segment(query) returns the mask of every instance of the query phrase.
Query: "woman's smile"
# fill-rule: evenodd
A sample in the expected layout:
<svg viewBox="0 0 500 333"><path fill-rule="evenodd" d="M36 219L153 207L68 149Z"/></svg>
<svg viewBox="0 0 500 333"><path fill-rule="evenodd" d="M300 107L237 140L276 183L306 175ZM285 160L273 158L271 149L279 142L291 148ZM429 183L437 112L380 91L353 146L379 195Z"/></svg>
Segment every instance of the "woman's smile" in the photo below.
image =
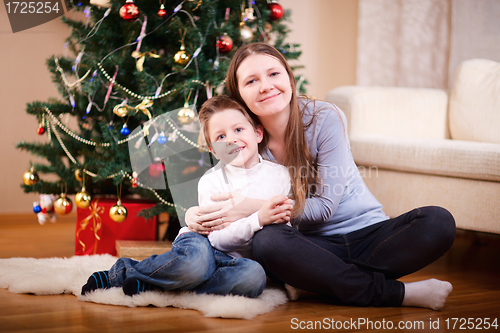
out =
<svg viewBox="0 0 500 333"><path fill-rule="evenodd" d="M266 102L271 100L280 95L282 94L280 93L276 94L275 94L264 98L259 101L260 102Z"/></svg>

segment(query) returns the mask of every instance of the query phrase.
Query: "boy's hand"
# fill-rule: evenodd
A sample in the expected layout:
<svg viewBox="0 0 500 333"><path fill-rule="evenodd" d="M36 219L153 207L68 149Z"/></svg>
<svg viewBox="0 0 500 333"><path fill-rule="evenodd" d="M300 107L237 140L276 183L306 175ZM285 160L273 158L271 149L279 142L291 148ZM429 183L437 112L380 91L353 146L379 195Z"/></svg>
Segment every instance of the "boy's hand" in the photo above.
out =
<svg viewBox="0 0 500 333"><path fill-rule="evenodd" d="M260 225L263 226L274 223L287 223L290 219L292 206L292 200L285 196L277 195L265 202L263 206L259 209L258 213L259 221Z"/></svg>

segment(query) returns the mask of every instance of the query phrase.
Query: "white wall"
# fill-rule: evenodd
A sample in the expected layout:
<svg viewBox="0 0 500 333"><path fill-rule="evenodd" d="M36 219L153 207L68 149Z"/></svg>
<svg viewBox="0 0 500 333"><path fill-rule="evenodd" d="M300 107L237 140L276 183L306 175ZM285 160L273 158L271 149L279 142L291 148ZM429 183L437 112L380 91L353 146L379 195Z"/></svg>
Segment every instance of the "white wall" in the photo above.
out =
<svg viewBox="0 0 500 333"><path fill-rule="evenodd" d="M59 97L59 93L52 82L46 64L46 59L55 54L63 54L65 41L70 31L61 21L57 19L42 25L17 33L12 33L5 6L0 4L0 139L2 143L0 169L0 181L1 185L0 200L0 213L32 212L32 203L39 197L34 194L25 194L20 187L24 172L28 171L30 161L37 161L35 157L25 152L15 149L15 145L22 140L30 142L46 139L37 134L38 124L36 118L26 113L26 104L37 100L45 101L50 97Z"/></svg>
<svg viewBox="0 0 500 333"><path fill-rule="evenodd" d="M358 0L280 0L279 3L286 9L291 9L292 13L290 26L291 32L287 40L291 43L297 43L301 45L302 54L299 63L306 67L302 72L306 77L309 83L307 87L307 94L319 99L324 99L329 90L338 86L355 84L357 21Z"/></svg>

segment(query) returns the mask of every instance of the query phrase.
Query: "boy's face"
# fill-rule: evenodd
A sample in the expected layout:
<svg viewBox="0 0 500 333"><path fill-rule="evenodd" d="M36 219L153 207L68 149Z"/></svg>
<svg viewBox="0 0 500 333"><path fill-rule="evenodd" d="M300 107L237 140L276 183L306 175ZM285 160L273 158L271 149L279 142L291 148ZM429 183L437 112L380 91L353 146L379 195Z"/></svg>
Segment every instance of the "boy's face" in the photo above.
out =
<svg viewBox="0 0 500 333"><path fill-rule="evenodd" d="M250 168L259 163L258 152L258 144L262 141L263 135L263 129L259 126L256 130L242 112L232 109L228 109L223 111L215 113L210 119L208 129L211 147L211 151L217 159L221 160L223 163L238 167L246 168Z"/></svg>

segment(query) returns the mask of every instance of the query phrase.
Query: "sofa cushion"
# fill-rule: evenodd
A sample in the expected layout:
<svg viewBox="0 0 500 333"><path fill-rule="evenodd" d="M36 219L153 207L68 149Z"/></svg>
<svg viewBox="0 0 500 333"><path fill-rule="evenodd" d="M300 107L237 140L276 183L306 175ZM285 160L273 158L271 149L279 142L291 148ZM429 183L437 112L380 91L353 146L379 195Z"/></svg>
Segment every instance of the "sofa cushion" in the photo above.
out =
<svg viewBox="0 0 500 333"><path fill-rule="evenodd" d="M452 139L485 142L500 143L500 63L491 60L481 59L473 59L462 62L456 72L450 97L449 106L449 114L450 134Z"/></svg>
<svg viewBox="0 0 500 333"><path fill-rule="evenodd" d="M366 134L388 135L398 137L408 137L440 139L449 138L447 113L448 107L448 94L444 90L436 89L392 87L376 87L344 86L331 90L326 97L326 100L335 104L343 110L347 118L349 135L353 137Z"/></svg>
<svg viewBox="0 0 500 333"><path fill-rule="evenodd" d="M464 178L496 181L500 181L500 144L455 140L398 138L376 135L363 135L351 139L351 150L355 161L358 166L375 166L379 168L386 169Z"/></svg>

